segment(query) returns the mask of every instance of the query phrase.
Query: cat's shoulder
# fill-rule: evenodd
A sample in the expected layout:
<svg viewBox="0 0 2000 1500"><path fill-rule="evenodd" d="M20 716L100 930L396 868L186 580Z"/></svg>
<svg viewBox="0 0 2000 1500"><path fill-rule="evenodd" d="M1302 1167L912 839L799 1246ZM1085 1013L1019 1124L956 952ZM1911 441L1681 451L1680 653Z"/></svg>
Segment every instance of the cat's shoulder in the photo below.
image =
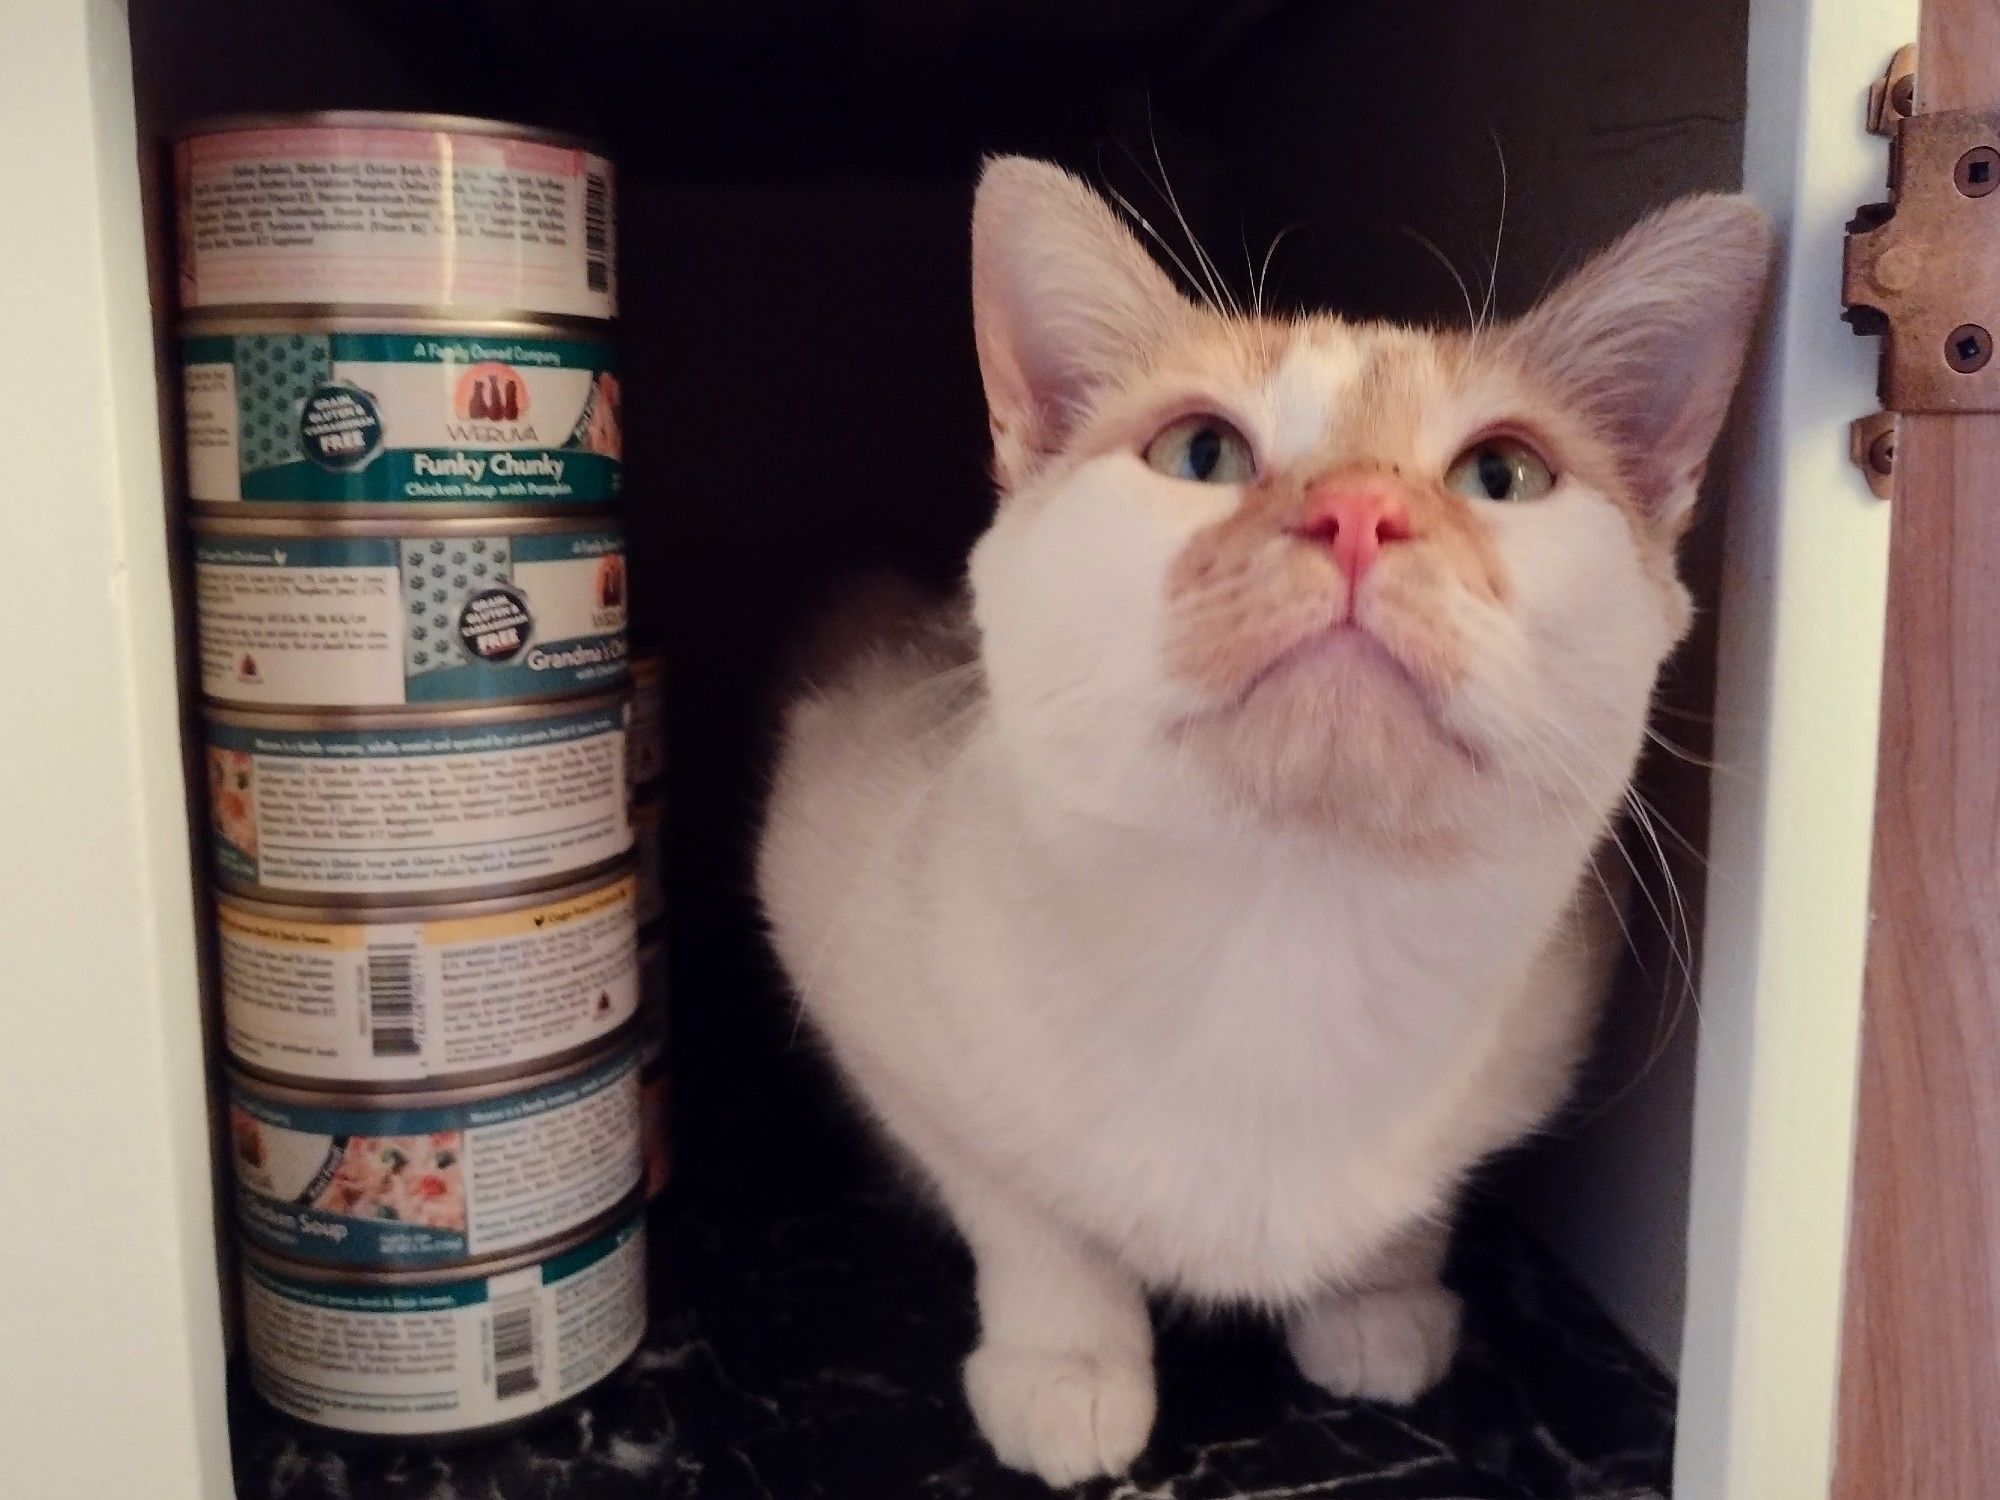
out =
<svg viewBox="0 0 2000 1500"><path fill-rule="evenodd" d="M899 573L878 572L848 582L820 610L803 638L783 713L781 758L794 771L805 765L862 761L883 769L898 762L920 761L952 737L952 728L984 703L985 688L968 603L962 596L937 595Z"/></svg>

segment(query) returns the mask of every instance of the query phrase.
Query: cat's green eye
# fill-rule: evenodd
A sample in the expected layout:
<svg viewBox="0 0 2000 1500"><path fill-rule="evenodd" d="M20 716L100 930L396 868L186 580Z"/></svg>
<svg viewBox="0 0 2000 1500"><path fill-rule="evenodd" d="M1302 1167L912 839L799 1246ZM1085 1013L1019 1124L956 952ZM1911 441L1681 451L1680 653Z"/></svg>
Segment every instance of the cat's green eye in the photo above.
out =
<svg viewBox="0 0 2000 1500"><path fill-rule="evenodd" d="M1518 439L1497 436L1476 443L1457 458L1446 474L1446 487L1469 497L1494 501L1532 500L1551 491L1556 479L1551 467L1534 449Z"/></svg>
<svg viewBox="0 0 2000 1500"><path fill-rule="evenodd" d="M1210 484L1239 484L1255 478L1255 460L1248 441L1230 423L1212 415L1203 414L1183 418L1167 426L1148 443L1142 454L1147 464L1158 472L1175 478Z"/></svg>

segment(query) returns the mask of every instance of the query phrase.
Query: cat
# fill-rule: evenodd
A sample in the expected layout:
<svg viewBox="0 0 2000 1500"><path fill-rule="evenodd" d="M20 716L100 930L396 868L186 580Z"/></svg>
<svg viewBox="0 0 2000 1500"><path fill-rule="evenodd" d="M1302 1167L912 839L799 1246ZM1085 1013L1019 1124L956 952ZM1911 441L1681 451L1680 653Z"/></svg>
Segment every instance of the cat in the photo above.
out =
<svg viewBox="0 0 2000 1500"><path fill-rule="evenodd" d="M1147 1294L1269 1311L1304 1375L1335 1394L1407 1403L1444 1376L1459 1338L1460 1304L1439 1280L1455 1195L1476 1163L1543 1124L1570 1087L1605 974L1607 911L1587 870L1634 770L1656 674L1691 618L1673 557L1746 349L1770 256L1764 217L1740 196L1694 196L1654 213L1514 323L1459 332L1241 312L1183 296L1103 199L1056 166L1007 157L985 166L973 212L972 302L1000 499L970 559L965 600L927 607L882 589L827 631L848 647L789 708L757 856L758 889L776 950L809 1020L853 1094L963 1235L975 1261L979 1338L962 1371L972 1414L1000 1461L1058 1485L1126 1469L1147 1443L1156 1405Z"/></svg>

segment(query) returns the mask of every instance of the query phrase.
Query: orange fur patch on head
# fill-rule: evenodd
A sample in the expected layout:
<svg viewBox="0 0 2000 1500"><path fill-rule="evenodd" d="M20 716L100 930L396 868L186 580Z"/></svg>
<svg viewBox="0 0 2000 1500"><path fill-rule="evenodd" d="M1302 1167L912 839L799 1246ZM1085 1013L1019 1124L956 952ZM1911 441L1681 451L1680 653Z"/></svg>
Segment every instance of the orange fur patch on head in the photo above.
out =
<svg viewBox="0 0 2000 1500"><path fill-rule="evenodd" d="M1183 744L1214 767L1245 804L1333 820L1377 847L1436 848L1469 786L1475 759L1437 718L1438 705L1462 684L1471 664L1462 604L1495 611L1508 605L1513 587L1490 529L1469 500L1448 490L1421 450L1427 415L1463 383L1470 359L1463 339L1311 319L1264 340L1260 386L1292 351L1362 350L1358 371L1316 442L1245 487L1236 506L1185 543L1166 577L1165 652L1169 673L1216 706L1182 725ZM1407 519L1408 536L1385 548L1356 589L1306 524L1319 488L1348 481L1386 487Z"/></svg>
<svg viewBox="0 0 2000 1500"><path fill-rule="evenodd" d="M1363 585L1376 598L1367 621L1410 671L1436 692L1451 689L1466 669L1465 648L1450 627L1449 595L1456 590L1503 608L1512 589L1492 535L1469 501L1451 492L1418 461L1419 435L1427 408L1439 399L1439 385L1461 377L1465 362L1463 340L1392 330L1359 334L1336 328L1331 334L1371 344L1348 406L1308 458L1259 477L1231 514L1197 534L1186 546L1167 579L1170 625L1169 660L1176 675L1208 694L1238 693L1276 658L1349 613L1349 585L1324 548L1300 535L1314 485L1351 476L1387 483L1409 519L1410 538L1385 551ZM1307 324L1301 336L1327 338L1328 328Z"/></svg>

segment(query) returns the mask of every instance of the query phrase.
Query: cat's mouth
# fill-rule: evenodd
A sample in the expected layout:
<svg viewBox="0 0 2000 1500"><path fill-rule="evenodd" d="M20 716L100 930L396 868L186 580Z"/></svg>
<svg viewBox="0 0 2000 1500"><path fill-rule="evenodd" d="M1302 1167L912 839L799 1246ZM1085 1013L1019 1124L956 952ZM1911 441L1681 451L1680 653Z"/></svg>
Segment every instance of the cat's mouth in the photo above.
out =
<svg viewBox="0 0 2000 1500"><path fill-rule="evenodd" d="M1484 758L1476 747L1446 721L1439 695L1376 631L1349 615L1316 629L1279 651L1253 673L1243 687L1228 700L1189 716L1184 727L1202 718L1229 717L1247 710L1263 693L1307 691L1337 694L1361 709L1388 701L1415 711L1436 738L1477 770L1484 768Z"/></svg>

